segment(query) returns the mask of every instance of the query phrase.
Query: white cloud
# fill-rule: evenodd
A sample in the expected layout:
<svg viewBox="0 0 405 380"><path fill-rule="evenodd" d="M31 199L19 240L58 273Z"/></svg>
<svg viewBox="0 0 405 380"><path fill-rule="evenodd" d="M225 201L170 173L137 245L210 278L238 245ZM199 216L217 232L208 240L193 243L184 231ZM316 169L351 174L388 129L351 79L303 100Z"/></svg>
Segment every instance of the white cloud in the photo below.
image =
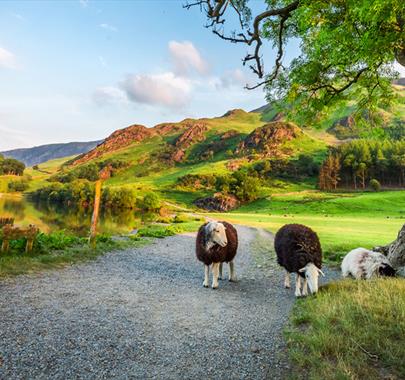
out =
<svg viewBox="0 0 405 380"><path fill-rule="evenodd" d="M178 77L171 72L159 74L144 74L130 75L121 83L121 87L126 93L129 99L134 102L155 105L159 105L172 108L185 106L189 102L192 88L190 81L182 77Z"/></svg>
<svg viewBox="0 0 405 380"><path fill-rule="evenodd" d="M187 76L193 71L197 71L198 73L203 75L208 73L209 66L207 62L203 59L200 53L194 45L189 41L177 42L179 41L170 41L168 46L171 59L174 66L174 70L177 75Z"/></svg>
<svg viewBox="0 0 405 380"><path fill-rule="evenodd" d="M226 89L234 87L245 87L248 82L249 81L247 76L242 70L238 69L233 69L235 70L229 70L224 72L219 79L219 81L217 85L217 88L224 88Z"/></svg>
<svg viewBox="0 0 405 380"><path fill-rule="evenodd" d="M89 1L90 0L79 0L80 5L84 8L88 7Z"/></svg>
<svg viewBox="0 0 405 380"><path fill-rule="evenodd" d="M5 49L0 47L0 67L3 67L11 69L16 69L17 67L16 57L12 53Z"/></svg>
<svg viewBox="0 0 405 380"><path fill-rule="evenodd" d="M104 29L109 31L116 32L118 31L118 28L112 25L105 23L103 23L98 26Z"/></svg>
<svg viewBox="0 0 405 380"><path fill-rule="evenodd" d="M96 90L93 95L93 100L99 105L115 104L128 103L127 97L124 91L116 87L110 86L105 87L101 87Z"/></svg>

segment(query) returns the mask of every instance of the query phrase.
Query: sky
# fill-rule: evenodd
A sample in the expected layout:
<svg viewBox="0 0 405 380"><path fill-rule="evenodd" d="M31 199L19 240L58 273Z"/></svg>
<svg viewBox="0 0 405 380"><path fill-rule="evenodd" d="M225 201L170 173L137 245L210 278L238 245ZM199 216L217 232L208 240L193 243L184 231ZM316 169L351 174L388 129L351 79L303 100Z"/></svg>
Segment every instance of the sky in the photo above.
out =
<svg viewBox="0 0 405 380"><path fill-rule="evenodd" d="M162 122L177 121L190 117L194 118L220 116L230 109L241 108L249 111L265 104L263 89L249 91L244 89L246 83L255 84L255 77L240 63L246 52L246 47L221 40L203 27L205 19L198 8L183 10L184 1L169 0L157 1L101 1L91 0L51 1L2 1L0 8L0 151L57 142L101 140L117 129L134 124L141 124L150 127ZM299 53L299 43L294 41L287 47L286 62ZM264 47L264 58L274 56L271 47ZM252 7L257 11L263 5L263 1L251 1ZM227 29L233 29L231 21Z"/></svg>

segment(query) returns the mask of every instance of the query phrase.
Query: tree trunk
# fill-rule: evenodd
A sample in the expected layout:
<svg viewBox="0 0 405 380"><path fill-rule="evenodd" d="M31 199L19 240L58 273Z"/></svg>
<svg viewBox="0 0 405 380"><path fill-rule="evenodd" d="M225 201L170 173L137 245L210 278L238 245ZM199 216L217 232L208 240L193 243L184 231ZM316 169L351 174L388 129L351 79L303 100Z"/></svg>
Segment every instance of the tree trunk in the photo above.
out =
<svg viewBox="0 0 405 380"><path fill-rule="evenodd" d="M380 252L386 255L389 260L394 268L398 270L402 267L405 267L405 224L404 224L398 234L397 239L390 244L380 247L376 247L372 249L379 252Z"/></svg>

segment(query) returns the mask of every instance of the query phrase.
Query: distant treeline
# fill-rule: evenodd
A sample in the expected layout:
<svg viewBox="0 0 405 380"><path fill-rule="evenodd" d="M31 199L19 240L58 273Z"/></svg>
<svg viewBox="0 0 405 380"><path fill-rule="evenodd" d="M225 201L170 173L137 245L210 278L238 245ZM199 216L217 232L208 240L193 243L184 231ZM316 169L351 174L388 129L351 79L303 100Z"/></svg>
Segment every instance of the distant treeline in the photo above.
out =
<svg viewBox="0 0 405 380"><path fill-rule="evenodd" d="M94 200L94 184L87 180L75 180L70 183L63 184L59 183L53 183L53 184L35 191L30 194L31 198L37 202L47 202L67 206L92 207ZM130 188L126 187L106 187L102 189L101 207L114 210L133 209L144 209L148 211L155 211L160 208L160 200L157 194L150 192L140 195Z"/></svg>
<svg viewBox="0 0 405 380"><path fill-rule="evenodd" d="M99 178L99 174L101 170L107 167L110 169L111 176L113 176L120 170L124 168L129 166L129 163L121 160L115 159L107 159L107 160L80 166L69 170L65 167L59 172L50 177L48 181L51 182L69 183L78 179L84 179L90 181L95 181Z"/></svg>
<svg viewBox="0 0 405 380"><path fill-rule="evenodd" d="M319 164L317 164L312 156L302 154L294 159L270 159L261 161L254 164L240 167L239 169L229 174L188 174L177 179L177 186L189 189L203 189L220 192L223 194L233 196L242 203L250 202L258 198L260 192L260 188L270 184L270 180L277 178L296 180L301 180L307 178L316 176L319 171Z"/></svg>
<svg viewBox="0 0 405 380"><path fill-rule="evenodd" d="M351 141L331 150L320 168L319 179L319 188L323 190L331 190L339 188L344 188L365 189L371 183L372 187L378 187L378 184L389 187L405 187L405 140L394 141L386 140L381 141L365 139Z"/></svg>
<svg viewBox="0 0 405 380"><path fill-rule="evenodd" d="M25 168L25 164L15 159L11 158L4 158L4 156L0 154L0 175L13 175L22 176L24 172Z"/></svg>

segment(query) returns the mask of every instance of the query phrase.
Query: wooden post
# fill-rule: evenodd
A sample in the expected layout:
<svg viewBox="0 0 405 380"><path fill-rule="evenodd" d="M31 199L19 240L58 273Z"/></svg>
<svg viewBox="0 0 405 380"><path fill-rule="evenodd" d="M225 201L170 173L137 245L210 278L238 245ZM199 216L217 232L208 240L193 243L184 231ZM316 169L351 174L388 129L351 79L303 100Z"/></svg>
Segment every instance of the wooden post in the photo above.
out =
<svg viewBox="0 0 405 380"><path fill-rule="evenodd" d="M32 251L34 242L37 235L39 231L39 229L33 225L26 228L13 227L12 225L7 225L2 228L3 234L3 242L1 248L1 252L7 252L9 249L9 244L10 240L13 240L21 238L27 238L26 247L26 252L28 253Z"/></svg>
<svg viewBox="0 0 405 380"><path fill-rule="evenodd" d="M109 178L111 173L111 169L109 166L102 169L99 174L99 178L95 184L95 190L94 207L91 222L89 242L94 249L96 247L97 225L99 216L99 212L101 197L101 190L103 181Z"/></svg>
<svg viewBox="0 0 405 380"><path fill-rule="evenodd" d="M1 248L1 252L5 253L8 252L9 248L9 241L4 237L3 236L3 240Z"/></svg>
<svg viewBox="0 0 405 380"><path fill-rule="evenodd" d="M94 207L91 222L90 233L90 237L89 241L93 248L95 248L96 244L97 226L99 214L99 210L101 195L101 189L102 183L101 179L100 179L96 181L95 186L95 190Z"/></svg>

